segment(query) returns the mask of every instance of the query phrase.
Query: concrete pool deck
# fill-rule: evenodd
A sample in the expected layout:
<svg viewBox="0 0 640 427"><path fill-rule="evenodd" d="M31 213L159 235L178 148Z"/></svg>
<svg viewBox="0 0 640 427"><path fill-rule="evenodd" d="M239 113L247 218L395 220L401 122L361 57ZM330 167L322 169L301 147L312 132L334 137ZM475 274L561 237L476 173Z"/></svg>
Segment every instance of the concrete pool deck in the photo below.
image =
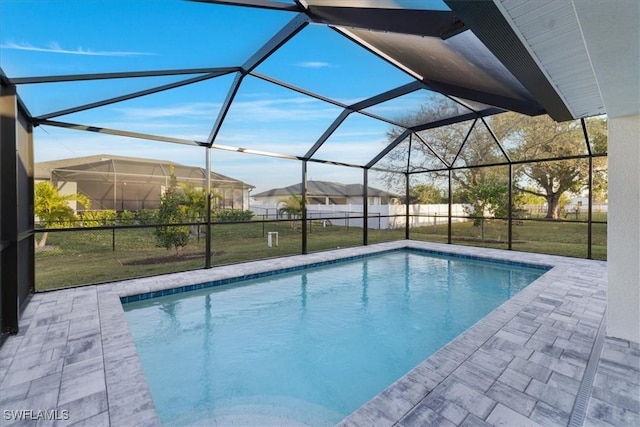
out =
<svg viewBox="0 0 640 427"><path fill-rule="evenodd" d="M215 268L35 294L22 315L19 334L9 337L0 349L0 426L29 425L101 426L160 425L151 396L119 298L183 286L406 247L550 266L551 270L438 351L341 422L341 426L486 426L565 426L570 425L607 426L640 425L640 345L603 337L606 302L606 262L537 254L411 241L399 241L290 257L258 261Z"/></svg>

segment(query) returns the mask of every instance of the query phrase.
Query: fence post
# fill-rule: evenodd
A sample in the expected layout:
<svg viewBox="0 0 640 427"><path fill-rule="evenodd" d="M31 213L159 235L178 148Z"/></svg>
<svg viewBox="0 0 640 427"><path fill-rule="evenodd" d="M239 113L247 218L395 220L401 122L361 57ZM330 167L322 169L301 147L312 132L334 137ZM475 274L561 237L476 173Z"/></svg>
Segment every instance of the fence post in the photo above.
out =
<svg viewBox="0 0 640 427"><path fill-rule="evenodd" d="M115 251L115 225L112 225L112 251Z"/></svg>

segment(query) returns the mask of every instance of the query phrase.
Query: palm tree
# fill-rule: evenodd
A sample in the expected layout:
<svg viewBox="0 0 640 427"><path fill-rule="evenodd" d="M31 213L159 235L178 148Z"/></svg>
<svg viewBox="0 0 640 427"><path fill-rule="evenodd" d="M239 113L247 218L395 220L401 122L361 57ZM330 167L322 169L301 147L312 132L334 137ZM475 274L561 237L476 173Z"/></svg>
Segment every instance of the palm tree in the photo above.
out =
<svg viewBox="0 0 640 427"><path fill-rule="evenodd" d="M60 195L56 187L50 182L46 181L35 184L34 212L42 224L47 228L61 228L77 218L73 210L68 203L70 201L77 201L87 210L90 206L90 201L86 196L79 194ZM44 232L40 241L36 241L36 248L41 248L45 246L48 235L48 233Z"/></svg>
<svg viewBox="0 0 640 427"><path fill-rule="evenodd" d="M193 184L181 185L183 193L183 201L189 221L201 221L206 217L207 211L207 196L206 189L196 189ZM212 201L221 197L220 193L213 191L211 193L211 201ZM191 226L191 230L192 234L196 234L200 226L196 225L197 226Z"/></svg>
<svg viewBox="0 0 640 427"><path fill-rule="evenodd" d="M302 208L303 200L301 196L293 195L280 203L284 203L284 206L278 209L278 216L282 216L287 215L288 219L292 220L291 224L291 228L296 231L297 227L297 220L302 214Z"/></svg>

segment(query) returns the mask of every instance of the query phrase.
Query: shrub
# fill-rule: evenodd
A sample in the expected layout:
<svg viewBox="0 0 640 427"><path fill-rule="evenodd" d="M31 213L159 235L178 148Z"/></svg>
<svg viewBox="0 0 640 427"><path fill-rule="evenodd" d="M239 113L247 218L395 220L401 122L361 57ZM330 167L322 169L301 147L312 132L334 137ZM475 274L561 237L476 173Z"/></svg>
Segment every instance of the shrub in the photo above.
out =
<svg viewBox="0 0 640 427"><path fill-rule="evenodd" d="M107 225L114 225L117 218L117 212L114 210L104 210L102 211L85 211L81 213L82 223L84 227L97 227Z"/></svg>
<svg viewBox="0 0 640 427"><path fill-rule="evenodd" d="M131 225L135 224L135 215L133 212L125 210L120 213L119 218L119 224L122 225Z"/></svg>
<svg viewBox="0 0 640 427"><path fill-rule="evenodd" d="M157 221L157 211L155 210L147 209L143 209L139 211L138 212L137 216L138 222L142 225L148 225L155 224Z"/></svg>
<svg viewBox="0 0 640 427"><path fill-rule="evenodd" d="M253 212L249 210L223 210L215 212L214 220L218 222L250 221L253 217Z"/></svg>

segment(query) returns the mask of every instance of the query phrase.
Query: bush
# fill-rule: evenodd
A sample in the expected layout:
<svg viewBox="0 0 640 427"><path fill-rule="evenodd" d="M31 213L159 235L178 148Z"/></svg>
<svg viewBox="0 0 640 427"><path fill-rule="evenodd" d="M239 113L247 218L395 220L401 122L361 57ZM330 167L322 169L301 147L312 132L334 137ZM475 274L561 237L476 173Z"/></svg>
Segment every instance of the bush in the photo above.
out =
<svg viewBox="0 0 640 427"><path fill-rule="evenodd" d="M114 210L104 210L102 211L86 211L81 214L82 223L84 227L97 227L105 225L114 225L117 218L117 212Z"/></svg>
<svg viewBox="0 0 640 427"><path fill-rule="evenodd" d="M125 210L125 211L121 212L119 216L119 224L122 225L131 225L135 224L135 215L133 212Z"/></svg>
<svg viewBox="0 0 640 427"><path fill-rule="evenodd" d="M157 221L157 211L149 209L143 209L139 211L138 212L137 216L138 222L142 225L148 225L155 224Z"/></svg>
<svg viewBox="0 0 640 427"><path fill-rule="evenodd" d="M215 212L214 221L221 222L247 221L251 220L253 217L253 212L249 210L224 210Z"/></svg>

